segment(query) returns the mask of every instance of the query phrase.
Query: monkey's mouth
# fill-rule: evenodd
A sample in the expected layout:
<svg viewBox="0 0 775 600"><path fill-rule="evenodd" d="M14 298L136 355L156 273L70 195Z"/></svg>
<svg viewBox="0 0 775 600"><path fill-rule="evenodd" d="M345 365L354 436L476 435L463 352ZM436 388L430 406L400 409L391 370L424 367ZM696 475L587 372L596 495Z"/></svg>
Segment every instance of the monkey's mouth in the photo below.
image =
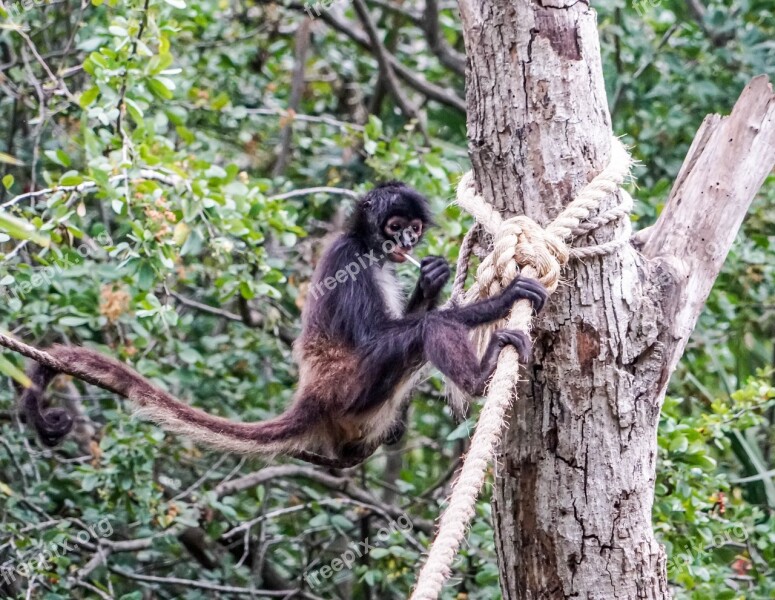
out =
<svg viewBox="0 0 775 600"><path fill-rule="evenodd" d="M397 246L393 252L388 255L391 261L398 263L403 263L407 261L407 255L411 254L412 248L411 246L407 247Z"/></svg>

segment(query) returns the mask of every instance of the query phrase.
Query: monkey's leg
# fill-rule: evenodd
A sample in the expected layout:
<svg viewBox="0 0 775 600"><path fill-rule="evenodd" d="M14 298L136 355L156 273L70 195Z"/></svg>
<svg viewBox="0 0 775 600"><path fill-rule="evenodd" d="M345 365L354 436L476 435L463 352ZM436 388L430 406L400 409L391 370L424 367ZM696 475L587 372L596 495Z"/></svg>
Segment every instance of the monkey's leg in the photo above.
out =
<svg viewBox="0 0 775 600"><path fill-rule="evenodd" d="M537 281L529 278L519 276L509 284L509 286L498 295L467 306L440 311L446 318L451 319L470 327L474 327L505 318L515 302L524 298L531 302L536 313L540 312L544 305L548 295L543 285Z"/></svg>
<svg viewBox="0 0 775 600"><path fill-rule="evenodd" d="M510 330L498 330L493 335L480 363L477 358L469 340L466 328L458 323L439 321L427 324L425 350L426 358L459 387L469 395L479 396L483 395L487 382L495 370L500 352L507 345L515 346L522 362L528 362L532 343L524 332Z"/></svg>
<svg viewBox="0 0 775 600"><path fill-rule="evenodd" d="M308 451L294 451L288 454L290 456L318 466L343 469L352 467L362 463L369 456L364 456L360 455L334 458L324 456Z"/></svg>
<svg viewBox="0 0 775 600"><path fill-rule="evenodd" d="M20 400L20 406L28 424L34 428L43 444L50 447L56 446L73 428L74 420L67 410L62 408L42 408L42 398L49 384L58 373L54 370L44 365L35 364L29 372L33 385L25 389Z"/></svg>
<svg viewBox="0 0 775 600"><path fill-rule="evenodd" d="M339 456L335 457L329 457L320 455L312 452L302 450L290 452L290 456L320 466L343 469L359 465L371 456L378 448L380 444L372 443L368 444L364 443L355 442L346 444L339 450Z"/></svg>

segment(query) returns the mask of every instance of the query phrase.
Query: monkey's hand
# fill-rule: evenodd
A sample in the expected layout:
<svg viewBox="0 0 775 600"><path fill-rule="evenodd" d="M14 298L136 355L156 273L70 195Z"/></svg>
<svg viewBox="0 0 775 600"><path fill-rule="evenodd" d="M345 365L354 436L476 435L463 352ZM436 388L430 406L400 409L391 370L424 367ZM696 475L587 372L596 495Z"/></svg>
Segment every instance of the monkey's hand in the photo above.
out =
<svg viewBox="0 0 775 600"><path fill-rule="evenodd" d="M438 296L450 276L451 271L447 262L443 257L435 256L429 256L422 259L420 277L418 284L425 300L435 300Z"/></svg>
<svg viewBox="0 0 775 600"><path fill-rule="evenodd" d="M530 301L536 314L540 313L544 306L548 298L548 293L545 287L537 280L518 275L507 287L502 293L508 298L511 304L522 299L526 299Z"/></svg>
<svg viewBox="0 0 775 600"><path fill-rule="evenodd" d="M406 314L421 313L434 309L441 291L450 275L450 267L444 258L436 256L429 256L422 259L420 267L421 271L417 284L406 308Z"/></svg>

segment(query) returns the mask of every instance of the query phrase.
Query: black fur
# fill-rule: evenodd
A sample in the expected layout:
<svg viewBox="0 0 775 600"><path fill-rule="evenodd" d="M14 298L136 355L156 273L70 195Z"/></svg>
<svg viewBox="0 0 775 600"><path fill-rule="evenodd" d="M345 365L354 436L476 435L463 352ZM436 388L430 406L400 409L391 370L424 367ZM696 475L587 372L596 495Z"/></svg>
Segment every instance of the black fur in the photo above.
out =
<svg viewBox="0 0 775 600"><path fill-rule="evenodd" d="M427 360L466 392L479 396L496 365L500 349L508 343L515 346L525 361L530 351L530 339L522 332L498 331L480 363L468 338L470 328L504 318L517 299L528 298L539 312L548 296L542 285L533 280L518 278L500 295L463 308L435 310L440 293L451 273L447 263L442 257L427 257L422 260L420 277L402 318L396 319L389 314L376 275L376 269L391 269L382 253L383 245L390 237L384 230L385 221L396 215L421 219L426 226L430 224L428 201L403 183L393 182L375 188L357 206L348 231L333 244L319 265L313 283L313 287L352 264L354 257L368 255L380 259L356 275L308 300L305 312L305 331L318 330L350 345L359 361L358 391L345 409L351 415L364 415L373 412L390 399L400 384ZM383 441L395 442L404 431L400 410L393 428Z"/></svg>

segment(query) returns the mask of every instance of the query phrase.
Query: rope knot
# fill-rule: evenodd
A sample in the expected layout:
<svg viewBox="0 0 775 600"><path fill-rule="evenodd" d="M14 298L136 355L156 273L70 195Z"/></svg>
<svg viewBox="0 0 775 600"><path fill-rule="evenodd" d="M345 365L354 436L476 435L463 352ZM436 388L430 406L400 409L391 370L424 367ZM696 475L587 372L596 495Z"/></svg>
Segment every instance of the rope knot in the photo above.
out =
<svg viewBox="0 0 775 600"><path fill-rule="evenodd" d="M494 235L492 252L482 261L477 272L477 279L482 297L495 295L513 281L524 267L532 267L536 278L551 292L558 286L561 268L569 260L569 249L562 239L542 227L527 216L519 215L502 221Z"/></svg>
<svg viewBox="0 0 775 600"><path fill-rule="evenodd" d="M629 236L623 235L610 242L578 248L569 248L570 241L612 221L626 218L632 208L632 199L620 186L629 174L632 160L623 144L616 138L612 138L610 162L547 227L543 228L527 216L521 215L506 219L477 193L472 172L463 175L457 189L457 203L474 217L484 230L493 237L493 250L480 263L475 284L465 296L467 302L499 293L525 268L530 277L537 279L552 293L559 283L561 270L571 258L582 259L609 254L626 244ZM591 217L599 208L602 201L617 190L621 192L622 204ZM460 276L456 278L453 299L463 298L462 288L467 269L459 269ZM473 241L467 236L465 253L461 252L461 260L467 261Z"/></svg>

